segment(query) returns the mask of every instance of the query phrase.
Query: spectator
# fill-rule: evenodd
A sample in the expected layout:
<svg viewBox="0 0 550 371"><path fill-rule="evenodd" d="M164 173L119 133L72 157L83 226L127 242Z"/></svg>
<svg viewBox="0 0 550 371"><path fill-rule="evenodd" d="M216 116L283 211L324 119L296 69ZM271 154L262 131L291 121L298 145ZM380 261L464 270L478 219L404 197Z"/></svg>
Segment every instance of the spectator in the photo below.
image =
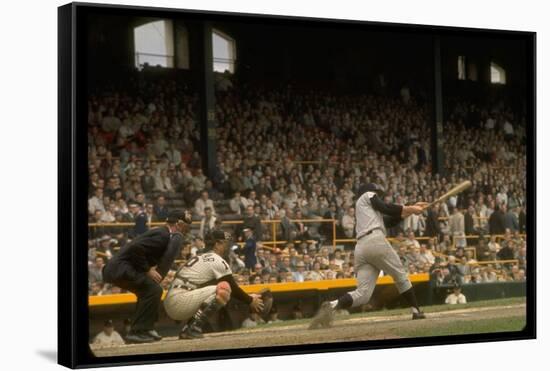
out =
<svg viewBox="0 0 550 371"><path fill-rule="evenodd" d="M351 238L354 236L355 230L355 208L353 207L349 207L346 214L342 217L342 221L341 224L344 231L344 233L347 238Z"/></svg>
<svg viewBox="0 0 550 371"><path fill-rule="evenodd" d="M294 280L294 282L304 282L306 277L305 270L305 265L303 261L299 261L296 266L296 269L298 269L294 272L292 272Z"/></svg>
<svg viewBox="0 0 550 371"><path fill-rule="evenodd" d="M212 214L216 215L216 213L213 202L210 198L209 200L209 195L207 191L202 191L201 194L200 198L195 201L194 208L195 216L199 217L201 218L205 216L205 208L208 207L212 210Z"/></svg>
<svg viewBox="0 0 550 371"><path fill-rule="evenodd" d="M495 260L497 259L497 255L501 248L500 244L497 242L496 237L494 235L490 237L490 242L488 243L489 255L489 259L491 260Z"/></svg>
<svg viewBox="0 0 550 371"><path fill-rule="evenodd" d="M515 257L518 261L518 265L520 269L525 270L526 270L527 264L527 260L526 249L525 247L521 247L518 251L516 256Z"/></svg>
<svg viewBox="0 0 550 371"><path fill-rule="evenodd" d="M246 209L246 213L243 219L243 223L241 227L242 228L238 234L240 239L242 240L244 236L244 229L249 228L252 230L254 239L257 241L261 240L262 234L262 227L261 222L259 217L255 214L254 207L250 205Z"/></svg>
<svg viewBox="0 0 550 371"><path fill-rule="evenodd" d="M494 212L490 215L489 220L489 233L492 235L500 235L504 234L506 226L505 223L504 213L502 211L500 206L496 206Z"/></svg>
<svg viewBox="0 0 550 371"><path fill-rule="evenodd" d="M100 222L105 223L114 223L116 220L116 204L114 201L110 201L108 205L108 207L101 216L100 221Z"/></svg>
<svg viewBox="0 0 550 371"><path fill-rule="evenodd" d="M502 247L500 250L497 254L498 259L501 260L513 260L514 258L514 251L513 246L512 248L513 242L511 241L505 241L505 243L503 243Z"/></svg>
<svg viewBox="0 0 550 371"><path fill-rule="evenodd" d="M92 296L100 296L104 295L106 291L103 282L95 282L91 284L89 295Z"/></svg>
<svg viewBox="0 0 550 371"><path fill-rule="evenodd" d="M244 234L244 238L245 242L243 250L245 267L250 270L255 268L254 267L258 264L257 260L256 251L256 247L257 247L253 232L251 228L246 228L243 230ZM263 267L260 263L258 268L262 269Z"/></svg>
<svg viewBox="0 0 550 371"><path fill-rule="evenodd" d="M282 238L287 241L295 241L298 233L296 224L290 219L294 216L293 215L292 211L289 207L284 213L281 219L281 223L280 223L282 231Z"/></svg>
<svg viewBox="0 0 550 371"><path fill-rule="evenodd" d="M89 279L89 283L103 282L102 270L105 264L104 262L104 258L99 256L95 258L95 261L93 265L89 267L88 271Z"/></svg>
<svg viewBox="0 0 550 371"><path fill-rule="evenodd" d="M130 238L134 238L144 233L149 229L147 223L148 219L146 214L142 211L138 203L134 203L129 204L130 211L133 217L134 224L134 228L129 234Z"/></svg>
<svg viewBox="0 0 550 371"><path fill-rule="evenodd" d="M198 236L204 240L206 235L208 235L211 231L215 229L215 225L217 220L216 216L213 215L212 210L210 207L205 207L204 210L204 215L200 223L199 233Z"/></svg>
<svg viewBox="0 0 550 371"><path fill-rule="evenodd" d="M476 247L476 254L477 258L481 261L487 261L491 259L492 253L492 252L485 238L479 238L478 243Z"/></svg>
<svg viewBox="0 0 550 371"><path fill-rule="evenodd" d="M149 194L153 192L155 190L156 182L155 176L154 176L151 168L146 166L145 170L145 174L141 179L141 185L144 192Z"/></svg>
<svg viewBox="0 0 550 371"><path fill-rule="evenodd" d="M507 209L504 205L503 209L504 215L504 224L505 228L511 230L509 231L515 232L519 231L519 223L518 216L514 210L510 209Z"/></svg>
<svg viewBox="0 0 550 371"><path fill-rule="evenodd" d="M103 331L97 334L94 339L92 343L93 345L104 346L112 346L123 345L124 341L118 332L114 330L114 326L112 320L107 320L104 324Z"/></svg>
<svg viewBox="0 0 550 371"><path fill-rule="evenodd" d="M455 256L450 255L448 258L448 266L447 266L449 273L449 280L447 281L453 282L459 285L462 285L463 281L463 276L464 276L463 272L458 266L456 263L456 259Z"/></svg>
<svg viewBox="0 0 550 371"><path fill-rule="evenodd" d="M464 231L466 235L473 235L478 233L478 229L474 228L476 223L474 218L476 218L474 206L469 206L467 211L465 215L464 216Z"/></svg>
<svg viewBox="0 0 550 371"><path fill-rule="evenodd" d="M466 297L462 294L460 286L455 286L452 293L448 295L446 299L445 300L445 304L449 304L453 305L460 304L466 304L467 302Z"/></svg>
<svg viewBox="0 0 550 371"><path fill-rule="evenodd" d="M113 243L116 243L117 241L113 239L108 235L103 235L99 240L99 245L97 249L96 250L96 254L99 254L110 259L113 255L111 248Z"/></svg>
<svg viewBox="0 0 550 371"><path fill-rule="evenodd" d="M95 214L97 210L98 211L105 212L105 207L103 203L103 189L101 188L96 188L93 195L88 201L88 210L90 214Z"/></svg>
<svg viewBox="0 0 550 371"><path fill-rule="evenodd" d="M460 247L466 247L466 241L464 237L465 233L465 220L464 215L460 212L458 208L452 208L452 214L449 218L449 227L450 233L455 239L456 245Z"/></svg>
<svg viewBox="0 0 550 371"><path fill-rule="evenodd" d="M420 246L418 259L419 263L432 265L435 262L435 258L432 253L427 247L426 244L421 244Z"/></svg>
<svg viewBox="0 0 550 371"><path fill-rule="evenodd" d="M297 209L295 213L295 218L297 219L293 222L296 227L296 234L295 239L301 241L306 240L310 238L309 230L309 226L308 228L303 221L304 218L301 210ZM292 240L287 240L290 241L294 241Z"/></svg>
<svg viewBox="0 0 550 371"><path fill-rule="evenodd" d="M154 206L153 215L153 221L157 222L161 222L166 221L166 219L168 215L168 209L166 206L166 200L164 196L160 195L161 196L158 196L156 205Z"/></svg>
<svg viewBox="0 0 550 371"><path fill-rule="evenodd" d="M229 204L230 206L230 210L234 213L238 215L242 215L244 212L247 201L243 196L242 198L240 191L238 191L234 193L234 197L231 199Z"/></svg>
<svg viewBox="0 0 550 371"><path fill-rule="evenodd" d="M434 237L439 236L441 232L440 230L438 218L439 211L439 207L438 204L436 204L428 210L428 213L426 219L426 224L425 235L430 237Z"/></svg>

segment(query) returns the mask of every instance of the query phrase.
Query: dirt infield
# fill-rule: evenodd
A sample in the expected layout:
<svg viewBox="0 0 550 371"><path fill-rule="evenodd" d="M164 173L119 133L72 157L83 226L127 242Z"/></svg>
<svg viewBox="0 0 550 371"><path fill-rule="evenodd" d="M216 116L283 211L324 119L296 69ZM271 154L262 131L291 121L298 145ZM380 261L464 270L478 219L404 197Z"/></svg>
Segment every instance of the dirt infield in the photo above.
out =
<svg viewBox="0 0 550 371"><path fill-rule="evenodd" d="M486 321L503 320L513 320L522 324L525 320L525 304L515 304L513 305L458 309L441 312L429 313L426 320L412 321L410 315L392 315L388 316L380 315L364 317L360 316L344 316L336 319L333 327L329 329L307 330L309 322L303 321L292 321L282 322L272 325L265 325L250 329L242 329L230 332L206 334L204 339L190 340L180 340L175 337L166 338L157 343L98 348L91 346L94 353L97 357L110 356L178 352L205 350L303 344L357 341L385 339L406 337L418 331L430 333L430 329L436 330L444 328L458 328L463 324L466 330L456 333L477 333L475 324ZM497 328L489 332L498 332Z"/></svg>

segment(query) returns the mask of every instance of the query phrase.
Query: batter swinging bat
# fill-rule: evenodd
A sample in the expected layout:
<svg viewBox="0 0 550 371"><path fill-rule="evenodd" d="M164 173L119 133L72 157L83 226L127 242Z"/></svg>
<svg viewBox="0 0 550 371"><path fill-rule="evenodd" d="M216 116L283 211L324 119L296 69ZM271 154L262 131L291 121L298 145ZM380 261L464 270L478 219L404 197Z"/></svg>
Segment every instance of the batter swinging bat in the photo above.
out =
<svg viewBox="0 0 550 371"><path fill-rule="evenodd" d="M423 208L426 209L432 207L433 205L437 203L442 202L455 195L467 189L472 185L471 181L464 181L456 186L440 197Z"/></svg>

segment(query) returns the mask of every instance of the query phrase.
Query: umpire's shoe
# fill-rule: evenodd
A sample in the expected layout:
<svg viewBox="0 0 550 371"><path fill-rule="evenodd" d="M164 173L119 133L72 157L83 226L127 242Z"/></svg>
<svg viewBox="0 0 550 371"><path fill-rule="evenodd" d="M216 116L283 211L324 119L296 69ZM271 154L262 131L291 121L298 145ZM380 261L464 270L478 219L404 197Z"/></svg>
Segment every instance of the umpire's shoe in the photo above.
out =
<svg viewBox="0 0 550 371"><path fill-rule="evenodd" d="M125 338L126 342L132 344L150 343L156 341L154 337L150 335L148 331L144 330L145 331L137 331L131 330Z"/></svg>
<svg viewBox="0 0 550 371"><path fill-rule="evenodd" d="M331 327L334 317L334 310L329 302L323 302L319 310L312 320L309 326L309 329L326 328Z"/></svg>
<svg viewBox="0 0 550 371"><path fill-rule="evenodd" d="M413 312L412 317L413 320L421 319L425 319L426 317L424 313L422 312Z"/></svg>

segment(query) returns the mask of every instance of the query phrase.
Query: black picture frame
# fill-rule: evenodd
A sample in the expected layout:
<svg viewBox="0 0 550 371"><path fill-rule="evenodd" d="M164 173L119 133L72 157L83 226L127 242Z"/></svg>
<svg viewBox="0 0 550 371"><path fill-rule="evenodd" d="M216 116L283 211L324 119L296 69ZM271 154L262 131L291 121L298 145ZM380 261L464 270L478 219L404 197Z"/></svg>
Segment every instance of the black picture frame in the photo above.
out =
<svg viewBox="0 0 550 371"><path fill-rule="evenodd" d="M528 32L461 28L373 22L217 12L193 10L78 3L71 3L58 8L58 141L58 198L58 293L58 362L62 365L72 368L193 361L281 355L391 348L528 339L536 339L536 229L536 65L536 33ZM87 287L86 252L82 247L88 233L86 224L88 179L87 168L87 145L86 120L86 75L88 56L85 40L88 36L85 19L89 14L126 15L156 17L181 16L198 21L228 20L242 22L259 22L276 25L322 25L327 27L372 29L378 32L403 32L461 36L466 35L484 37L496 36L512 40L522 40L526 42L527 110L526 119L534 125L527 125L527 200L528 265L526 285L527 325L522 331L453 336L441 336L426 338L391 339L363 342L354 342L257 348L111 357L95 358L89 348L88 304Z"/></svg>

